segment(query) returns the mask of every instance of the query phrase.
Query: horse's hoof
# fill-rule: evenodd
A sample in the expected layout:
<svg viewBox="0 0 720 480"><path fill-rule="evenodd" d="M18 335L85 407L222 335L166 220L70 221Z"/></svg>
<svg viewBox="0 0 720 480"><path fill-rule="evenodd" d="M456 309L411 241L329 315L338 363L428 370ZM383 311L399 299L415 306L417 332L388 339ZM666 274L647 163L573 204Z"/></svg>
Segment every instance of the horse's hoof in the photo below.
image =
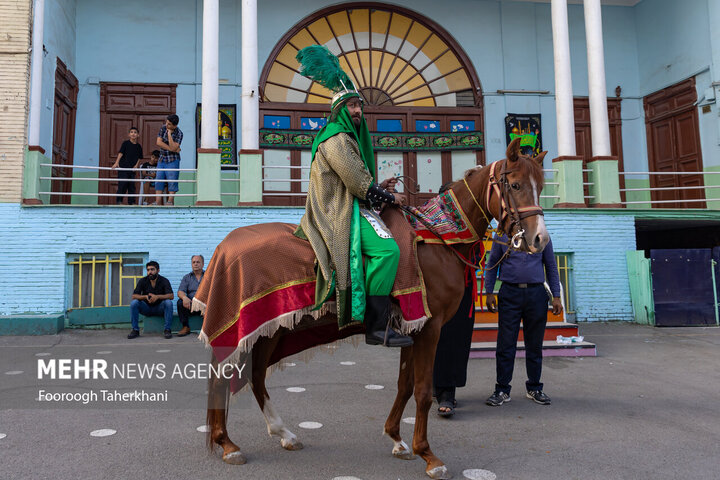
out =
<svg viewBox="0 0 720 480"><path fill-rule="evenodd" d="M452 475L448 471L446 466L443 465L429 470L426 472L429 477L435 480L444 480L451 479Z"/></svg>
<svg viewBox="0 0 720 480"><path fill-rule="evenodd" d="M247 461L246 457L239 451L235 451L223 455L223 462L233 465L241 465L246 463Z"/></svg>
<svg viewBox="0 0 720 480"><path fill-rule="evenodd" d="M286 442L287 441L281 440L281 446L285 449L290 451L294 451L303 449L304 445L299 441L295 440Z"/></svg>
<svg viewBox="0 0 720 480"><path fill-rule="evenodd" d="M412 460L417 457L411 453L406 444L402 441L395 443L392 452L393 456L399 459L408 460Z"/></svg>

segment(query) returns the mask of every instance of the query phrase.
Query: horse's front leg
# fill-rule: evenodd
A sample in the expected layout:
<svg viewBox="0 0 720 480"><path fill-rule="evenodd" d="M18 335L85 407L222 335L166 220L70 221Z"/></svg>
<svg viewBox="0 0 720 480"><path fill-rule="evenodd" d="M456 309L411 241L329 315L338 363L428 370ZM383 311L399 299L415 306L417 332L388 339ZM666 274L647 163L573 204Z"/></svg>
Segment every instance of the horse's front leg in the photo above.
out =
<svg viewBox="0 0 720 480"><path fill-rule="evenodd" d="M414 459L415 457L400 436L400 421L406 405L413 392L414 373L413 362L413 346L402 348L401 352L399 373L398 378L398 393L384 427L384 433L388 435L393 441L393 447L392 454L397 458L408 460Z"/></svg>
<svg viewBox="0 0 720 480"><path fill-rule="evenodd" d="M299 450L303 448L303 444L298 440L296 435L287 428L271 402L265 384L266 374L269 360L278 342L280 335L276 335L271 338L264 338L257 342L253 348L252 381L252 389L253 393L266 421L268 433L271 436L276 435L280 437L282 447L288 450Z"/></svg>
<svg viewBox="0 0 720 480"><path fill-rule="evenodd" d="M223 450L223 461L230 464L239 465L246 463L247 460L240 450L240 448L229 439L226 426L229 401L230 389L229 380L220 376L219 377L211 376L208 383L208 400L207 415L208 435L207 439L208 447L211 451L216 444L220 446ZM213 368L217 368L218 363L213 354L212 361Z"/></svg>
<svg viewBox="0 0 720 480"><path fill-rule="evenodd" d="M423 458L427 463L426 472L431 479L450 479L451 475L442 461L434 455L430 448L427 436L428 413L432 403L432 391L433 369L436 349L442 323L442 317L434 317L422 330L419 334L414 337L414 363L416 414L415 427L413 439L413 452Z"/></svg>

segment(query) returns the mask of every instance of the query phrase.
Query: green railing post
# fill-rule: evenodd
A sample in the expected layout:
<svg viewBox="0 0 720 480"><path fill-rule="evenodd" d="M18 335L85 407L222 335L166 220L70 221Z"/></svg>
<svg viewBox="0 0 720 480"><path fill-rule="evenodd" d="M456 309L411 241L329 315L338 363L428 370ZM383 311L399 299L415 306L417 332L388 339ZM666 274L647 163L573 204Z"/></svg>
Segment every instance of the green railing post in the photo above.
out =
<svg viewBox="0 0 720 480"><path fill-rule="evenodd" d="M22 195L22 203L26 205L40 205L49 203L49 199L47 195L40 195L40 191L50 191L51 183L49 180L40 180L40 177L49 177L51 174L51 167L43 167L40 165L51 163L51 160L44 155L44 150L40 147L31 146L25 150L25 158L23 172Z"/></svg>
<svg viewBox="0 0 720 480"><path fill-rule="evenodd" d="M622 208L620 193L619 180L618 161L616 157L602 157L598 156L593 158L587 164L588 169L591 170L588 175L589 183L590 206L598 208Z"/></svg>
<svg viewBox="0 0 720 480"><path fill-rule="evenodd" d="M263 150L239 150L239 206L258 206L262 205L262 195L263 189L262 178Z"/></svg>
<svg viewBox="0 0 720 480"><path fill-rule="evenodd" d="M221 151L218 149L204 149L200 148L198 151L198 158L196 180L196 191L197 195L195 205L206 206L222 206L221 197L221 169L220 165Z"/></svg>
<svg viewBox="0 0 720 480"><path fill-rule="evenodd" d="M582 208L586 206L585 204L583 192L582 157L574 156L561 156L553 160L552 167L558 171L554 173L554 182L558 183L556 193L559 197L553 207L560 208Z"/></svg>

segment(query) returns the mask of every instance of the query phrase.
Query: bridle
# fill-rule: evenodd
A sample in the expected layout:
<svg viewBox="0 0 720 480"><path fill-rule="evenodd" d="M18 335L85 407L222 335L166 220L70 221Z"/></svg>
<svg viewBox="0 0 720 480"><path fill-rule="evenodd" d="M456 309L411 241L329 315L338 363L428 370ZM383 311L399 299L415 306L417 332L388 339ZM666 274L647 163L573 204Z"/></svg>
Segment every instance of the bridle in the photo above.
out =
<svg viewBox="0 0 720 480"><path fill-rule="evenodd" d="M495 173L496 167L500 162L491 163L487 192L486 204L489 212L492 192L496 193L499 199L499 214L495 217L498 221L498 226L496 230L499 234L503 233L502 226L506 218L510 216L510 233L516 226L518 231L510 238L509 247L499 261L489 269L495 268L510 254L511 250L518 250L521 246L525 232L521 224L521 220L536 215L544 215L543 209L537 205L525 207L517 207L517 203L512 192L512 188L506 176L514 170L507 170L507 159L505 159L499 177ZM481 269L480 265L473 264L450 245L443 240L441 235L437 233L431 225L404 205L401 209L424 225L426 229L442 241L466 266L476 269ZM463 181L473 201L486 220L487 224L491 226L491 220L486 212L479 203L468 183L465 176ZM492 242L499 242L495 237Z"/></svg>
<svg viewBox="0 0 720 480"><path fill-rule="evenodd" d="M515 249L519 249L525 232L521 224L521 220L538 215L544 216L543 210L539 205L535 205L524 207L518 207L510 184L507 178L508 174L515 170L507 169L508 160L506 158L502 163L502 169L497 177L496 174L496 167L499 162L492 163L490 167L489 181L489 187L487 191L486 206L490 208L491 195L493 191L497 194L499 201L499 214L495 217L498 221L498 233L502 233L503 229L502 227L508 217L510 221L510 225L507 233L511 233L515 228L518 232L513 235L510 244ZM480 207L472 192L465 182L469 192L478 207Z"/></svg>

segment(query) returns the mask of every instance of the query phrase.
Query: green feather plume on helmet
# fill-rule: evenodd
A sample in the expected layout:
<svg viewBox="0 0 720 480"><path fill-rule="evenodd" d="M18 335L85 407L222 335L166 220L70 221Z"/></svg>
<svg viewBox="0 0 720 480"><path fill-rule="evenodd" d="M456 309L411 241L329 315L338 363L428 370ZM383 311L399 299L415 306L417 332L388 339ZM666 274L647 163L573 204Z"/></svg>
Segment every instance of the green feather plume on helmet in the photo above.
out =
<svg viewBox="0 0 720 480"><path fill-rule="evenodd" d="M299 51L296 56L297 61L301 64L300 74L312 80L335 93L331 101L331 108L334 109L338 105L342 104L346 100L353 97L360 97L359 93L356 89L348 75L344 72L340 66L339 60L327 47L318 45L314 45L303 48Z"/></svg>

